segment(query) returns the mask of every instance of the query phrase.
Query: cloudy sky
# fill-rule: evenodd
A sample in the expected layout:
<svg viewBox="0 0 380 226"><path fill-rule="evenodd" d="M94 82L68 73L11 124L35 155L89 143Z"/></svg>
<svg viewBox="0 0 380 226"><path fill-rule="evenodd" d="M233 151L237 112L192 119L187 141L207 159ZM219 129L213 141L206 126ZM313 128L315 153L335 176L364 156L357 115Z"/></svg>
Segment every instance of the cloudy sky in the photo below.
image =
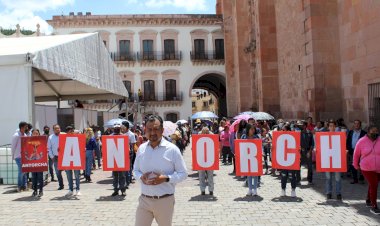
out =
<svg viewBox="0 0 380 226"><path fill-rule="evenodd" d="M48 33L52 31L44 20L51 19L53 15L67 15L71 12L84 12L90 12L93 14L215 14L215 8L216 0L0 0L0 26L5 29L11 28L15 28L16 24L20 24L21 28L33 30L36 30L36 24L40 23L42 32Z"/></svg>

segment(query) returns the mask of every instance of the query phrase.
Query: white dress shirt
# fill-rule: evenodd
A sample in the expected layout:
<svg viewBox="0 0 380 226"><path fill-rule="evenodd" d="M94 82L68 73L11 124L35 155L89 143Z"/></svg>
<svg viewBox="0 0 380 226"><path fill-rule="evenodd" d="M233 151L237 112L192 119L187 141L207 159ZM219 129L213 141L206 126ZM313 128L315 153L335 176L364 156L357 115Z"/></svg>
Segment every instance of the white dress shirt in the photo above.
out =
<svg viewBox="0 0 380 226"><path fill-rule="evenodd" d="M17 130L15 134L14 134L12 138L12 142L11 146L12 154L13 159L20 158L21 158L21 137L26 135L22 133L18 130Z"/></svg>
<svg viewBox="0 0 380 226"><path fill-rule="evenodd" d="M167 194L174 194L175 190L175 184L181 182L187 178L187 171L185 163L181 154L177 146L166 140L162 138L159 145L153 149L150 144L150 142L143 143L139 148L137 154L134 165L133 173L136 179L140 181L141 183L141 190L143 194L151 196L161 196ZM170 177L169 182L164 182L158 185L147 185L141 182L141 176L146 172L155 172Z"/></svg>
<svg viewBox="0 0 380 226"><path fill-rule="evenodd" d="M59 140L59 136L58 136L54 134L53 134L49 136L48 141L48 153L50 158L54 158L54 156L58 156Z"/></svg>
<svg viewBox="0 0 380 226"><path fill-rule="evenodd" d="M127 135L129 138L129 144L132 145L135 143L136 143L136 141L135 134L129 130L124 134Z"/></svg>

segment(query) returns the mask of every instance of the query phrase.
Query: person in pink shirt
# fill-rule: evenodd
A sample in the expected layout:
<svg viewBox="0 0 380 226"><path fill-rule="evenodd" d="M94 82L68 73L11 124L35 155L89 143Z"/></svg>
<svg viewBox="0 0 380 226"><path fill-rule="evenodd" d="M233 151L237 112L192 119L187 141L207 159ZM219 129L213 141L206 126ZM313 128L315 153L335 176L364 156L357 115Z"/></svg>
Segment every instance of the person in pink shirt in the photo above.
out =
<svg viewBox="0 0 380 226"><path fill-rule="evenodd" d="M377 195L378 183L380 179L380 142L378 138L379 133L377 126L369 126L367 135L359 139L355 147L353 161L353 165L355 169L360 170L367 181L369 186L368 190L366 203L367 207L371 207L371 212L379 216L380 212L377 205Z"/></svg>
<svg viewBox="0 0 380 226"><path fill-rule="evenodd" d="M230 164L232 164L232 158L230 146L229 140L230 136L229 131L229 126L225 126L223 131L222 131L220 135L220 139L222 143L222 163L226 165L229 163Z"/></svg>

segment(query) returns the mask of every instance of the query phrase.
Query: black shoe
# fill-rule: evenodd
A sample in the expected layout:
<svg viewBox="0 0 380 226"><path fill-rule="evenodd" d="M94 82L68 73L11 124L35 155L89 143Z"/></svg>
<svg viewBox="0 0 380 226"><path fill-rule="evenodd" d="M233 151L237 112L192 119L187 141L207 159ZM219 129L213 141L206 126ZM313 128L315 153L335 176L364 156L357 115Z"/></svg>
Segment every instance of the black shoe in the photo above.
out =
<svg viewBox="0 0 380 226"><path fill-rule="evenodd" d="M38 197L42 197L43 195L43 191L39 191Z"/></svg>
<svg viewBox="0 0 380 226"><path fill-rule="evenodd" d="M366 207L372 207L371 202L370 200L366 200Z"/></svg>
<svg viewBox="0 0 380 226"><path fill-rule="evenodd" d="M37 196L37 191L35 189L32 194L33 197Z"/></svg>
<svg viewBox="0 0 380 226"><path fill-rule="evenodd" d="M111 196L116 196L120 193L118 191L114 191Z"/></svg>
<svg viewBox="0 0 380 226"><path fill-rule="evenodd" d="M87 180L90 184L92 181L92 180L90 176L89 175Z"/></svg>
<svg viewBox="0 0 380 226"><path fill-rule="evenodd" d="M126 196L126 195L125 191L122 191L121 194L122 196Z"/></svg>
<svg viewBox="0 0 380 226"><path fill-rule="evenodd" d="M328 199L332 199L332 194L327 194L326 197Z"/></svg>
<svg viewBox="0 0 380 226"><path fill-rule="evenodd" d="M213 191L210 191L210 195L213 196Z"/></svg>
<svg viewBox="0 0 380 226"><path fill-rule="evenodd" d="M340 194L337 195L337 200L342 201L342 195Z"/></svg>
<svg viewBox="0 0 380 226"><path fill-rule="evenodd" d="M56 182L57 180L56 181L53 177L51 180L51 182Z"/></svg>
<svg viewBox="0 0 380 226"><path fill-rule="evenodd" d="M349 183L351 184L358 184L358 182L359 181L355 180L351 182Z"/></svg>
<svg viewBox="0 0 380 226"><path fill-rule="evenodd" d="M64 186L60 187L56 190L63 190L64 188Z"/></svg>
<svg viewBox="0 0 380 226"><path fill-rule="evenodd" d="M201 195L205 195L205 192L203 191L202 190Z"/></svg>
<svg viewBox="0 0 380 226"><path fill-rule="evenodd" d="M372 207L374 208L371 208L370 212L376 215L380 215L380 210L376 207Z"/></svg>

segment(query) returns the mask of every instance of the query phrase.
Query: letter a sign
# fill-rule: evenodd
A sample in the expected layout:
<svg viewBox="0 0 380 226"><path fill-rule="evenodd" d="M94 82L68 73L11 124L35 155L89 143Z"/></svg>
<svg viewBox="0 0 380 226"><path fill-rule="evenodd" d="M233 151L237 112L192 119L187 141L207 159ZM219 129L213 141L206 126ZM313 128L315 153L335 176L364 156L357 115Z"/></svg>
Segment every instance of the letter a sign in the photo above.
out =
<svg viewBox="0 0 380 226"><path fill-rule="evenodd" d="M273 168L277 169L294 170L300 170L300 132L280 131L273 131L272 150L272 160Z"/></svg>
<svg viewBox="0 0 380 226"><path fill-rule="evenodd" d="M128 136L124 135L116 135L114 136L102 136L102 143L103 147L102 151L103 157L103 171L130 171L129 145Z"/></svg>
<svg viewBox="0 0 380 226"><path fill-rule="evenodd" d="M219 170L219 154L218 150L219 144L218 135L210 134L196 134L192 136L192 154L193 170Z"/></svg>
<svg viewBox="0 0 380 226"><path fill-rule="evenodd" d="M262 143L261 139L256 139L244 140L238 139L240 140L235 140L235 152L236 172L236 176L259 176L263 174L262 157Z"/></svg>
<svg viewBox="0 0 380 226"><path fill-rule="evenodd" d="M317 172L347 172L346 149L346 136L345 132L317 132L316 135L316 166Z"/></svg>
<svg viewBox="0 0 380 226"><path fill-rule="evenodd" d="M78 170L85 169L85 151L86 139L84 134L59 134L59 145L58 170Z"/></svg>

